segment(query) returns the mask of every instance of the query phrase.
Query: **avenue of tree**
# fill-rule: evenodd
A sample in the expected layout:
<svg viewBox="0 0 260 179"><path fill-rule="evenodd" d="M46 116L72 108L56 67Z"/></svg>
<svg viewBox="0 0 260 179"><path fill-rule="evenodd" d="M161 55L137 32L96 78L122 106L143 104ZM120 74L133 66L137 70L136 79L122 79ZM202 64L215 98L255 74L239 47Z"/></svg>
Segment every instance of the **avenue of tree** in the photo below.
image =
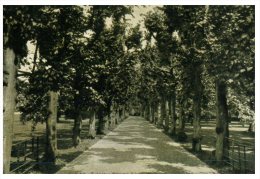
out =
<svg viewBox="0 0 260 179"><path fill-rule="evenodd" d="M205 119L216 119L216 147L215 158L218 163L222 161L228 148L229 124L232 117L238 117L242 120L254 120L255 94L254 83L254 71L255 37L254 24L255 12L253 6L166 6L158 7L144 15L144 31L139 24L133 27L128 22L126 17L133 13L133 6L4 6L4 60L3 64L4 74L3 88L4 106L4 173L9 173L13 134L14 114L16 110L22 112L22 121L33 121L35 127L39 121L46 123L46 139L45 160L55 164L57 156L57 139L56 122L60 115L64 114L74 119L74 125L72 133L72 142L75 147L80 144L80 136L82 125L82 119L90 118L88 136L93 139L97 133L104 134L125 118L133 107L140 105L141 115L159 128L163 128L167 134L176 136L180 142L186 139L185 124L189 119L193 125L192 150L199 153L202 149L201 144L202 138L200 120ZM32 59L28 59L27 42L34 43L35 51ZM21 67L26 65L31 67L30 71L22 71ZM107 23L109 18L111 25ZM96 119L98 125L96 130Z"/></svg>

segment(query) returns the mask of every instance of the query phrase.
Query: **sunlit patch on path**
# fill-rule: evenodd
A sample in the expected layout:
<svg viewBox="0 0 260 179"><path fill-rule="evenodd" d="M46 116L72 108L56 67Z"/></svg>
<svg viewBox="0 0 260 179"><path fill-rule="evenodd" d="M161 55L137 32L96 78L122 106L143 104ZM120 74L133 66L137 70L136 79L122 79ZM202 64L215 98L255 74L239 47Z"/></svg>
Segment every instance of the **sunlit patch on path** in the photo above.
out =
<svg viewBox="0 0 260 179"><path fill-rule="evenodd" d="M174 174L181 173L217 173L214 169L210 168L196 157L185 150L178 144L148 122L139 117L130 117L119 125L114 131L110 133L73 161L60 170L58 173L170 173Z"/></svg>

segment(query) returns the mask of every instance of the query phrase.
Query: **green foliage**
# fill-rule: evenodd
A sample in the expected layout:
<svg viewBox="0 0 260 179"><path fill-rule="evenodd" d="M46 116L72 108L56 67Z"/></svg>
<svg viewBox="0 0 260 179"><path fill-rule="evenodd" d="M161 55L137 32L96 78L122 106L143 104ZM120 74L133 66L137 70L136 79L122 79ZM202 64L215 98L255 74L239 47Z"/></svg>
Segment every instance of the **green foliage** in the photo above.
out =
<svg viewBox="0 0 260 179"><path fill-rule="evenodd" d="M32 21L33 29L30 27L26 27L28 31L32 31L30 39L35 40L39 48L39 52L40 56L36 64L33 64L37 67L28 78L29 84L24 94L25 98L24 103L20 109L23 113L22 118L25 120L32 120L36 123L39 121L44 121L48 116L48 103L46 103L47 95L48 91L59 91L71 78L68 74L70 71L71 51L74 44L78 44L83 40L81 38L86 30L86 18L83 13L83 8L76 6L40 6L36 12L32 10L27 12L32 12L33 14L27 15L35 15L39 18ZM27 8L35 9L35 6L30 6Z"/></svg>
<svg viewBox="0 0 260 179"><path fill-rule="evenodd" d="M136 48L140 48L141 46L141 42L142 34L140 30L140 24L137 25L137 26L131 29L130 30L129 34L126 40L125 45L126 45L128 49Z"/></svg>
<svg viewBox="0 0 260 179"><path fill-rule="evenodd" d="M106 108L112 105L125 105L130 98L135 94L135 89L134 84L136 71L135 66L141 42L141 34L139 30L139 26L133 28L127 34L125 15L132 12L131 7L125 6L91 6L87 8L80 6L42 6L37 9L37 17L33 23L34 27L33 32L30 38L38 44L40 57L34 62L36 67L32 74L28 78L28 87L19 91L24 97L24 103L21 108L23 115L23 120L27 120L44 121L48 115L46 115L47 107L45 96L49 90L60 92L59 105L60 113L65 113L74 116L79 109L83 110L102 106ZM112 25L110 29L105 27L106 18L112 17ZM131 47L131 52L124 49L126 40ZM38 107L33 104L33 100L37 101ZM40 120L39 115L45 116Z"/></svg>
<svg viewBox="0 0 260 179"><path fill-rule="evenodd" d="M248 106L251 110L254 110L255 91L254 87L255 83L254 74L255 64L254 55L255 49L254 45L255 37L254 22L255 24L254 15L254 6L226 6L223 8L216 6L209 7L209 14L207 30L208 34L208 41L210 45L210 49L208 52L209 57L207 63L209 73L216 78L222 78L226 80L234 95L236 96L230 99L239 99L239 105L243 104L245 110ZM241 107L232 106L241 111ZM238 103L234 101L232 103Z"/></svg>
<svg viewBox="0 0 260 179"><path fill-rule="evenodd" d="M249 108L254 109L254 6L165 6L155 9L155 12L149 12L145 17L144 23L148 33L147 37L148 45L152 45L150 41L152 36L155 40L156 56L156 61L147 56L143 58L148 58L147 65L143 65L144 78L148 83L142 83L150 87L142 87L143 91L139 96L144 95L147 91L151 92L157 88L164 94L169 94L171 90L177 90L177 99L180 103L185 98L198 98L199 93L201 95L202 107L206 110L212 111L215 104L214 87L215 80L222 79L228 83L228 87L233 91L229 99L231 108L235 108L235 111ZM169 76L161 74L155 77L148 74L160 72L160 69L165 69L171 73ZM194 78L198 70L201 80L200 88L195 82ZM152 60L154 66L161 67L154 71L149 65ZM158 86L154 85L148 81L160 81ZM252 112L243 112L249 116L252 116ZM209 112L202 111L205 114ZM143 96L144 100L148 100ZM235 103L240 105L234 105Z"/></svg>
<svg viewBox="0 0 260 179"><path fill-rule="evenodd" d="M27 50L26 45L27 41L31 39L34 34L34 30L35 22L39 16L39 10L42 6L3 6L3 29L4 35L8 40L9 41L5 42L4 47L5 48L9 47L13 49L16 54L20 58L25 57L27 54Z"/></svg>
<svg viewBox="0 0 260 179"><path fill-rule="evenodd" d="M21 109L25 120L45 121L47 112L46 93L51 90L60 93L59 105L62 112L74 111L78 108L103 107L107 109L113 106L125 105L132 99L136 99L137 94L142 103L157 102L162 95L171 96L175 90L179 107L184 100L190 101L200 96L202 103L203 113L213 112L215 103L214 88L215 80L221 79L226 81L229 89L229 105L234 114L241 112L245 116L253 117L254 103L254 75L255 71L254 62L254 32L254 6L164 6L146 14L144 18L144 23L146 30L144 39L140 24L129 29L125 16L132 13L132 6L44 6L4 6L4 34L8 40L4 43L4 48L13 48L18 57L19 65L32 64L31 60L24 58L27 54L26 44L29 40L38 45L39 49L39 56L34 63L35 69L24 84L19 83L20 98L23 102ZM198 73L201 79L199 87L194 78ZM109 18L112 25L108 28L106 23Z"/></svg>

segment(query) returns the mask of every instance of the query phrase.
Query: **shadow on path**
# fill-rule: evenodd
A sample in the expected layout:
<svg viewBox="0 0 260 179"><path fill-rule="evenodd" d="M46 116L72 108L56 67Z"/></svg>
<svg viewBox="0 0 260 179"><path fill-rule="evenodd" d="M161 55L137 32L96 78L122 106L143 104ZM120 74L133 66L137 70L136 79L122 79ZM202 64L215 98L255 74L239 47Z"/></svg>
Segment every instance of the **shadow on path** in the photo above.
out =
<svg viewBox="0 0 260 179"><path fill-rule="evenodd" d="M152 124L140 117L130 117L123 122L112 132L99 141L78 157L59 171L58 173L134 173L169 173L173 174L186 173L217 173L214 169L210 168L196 157L188 152L166 135L159 129L155 128Z"/></svg>

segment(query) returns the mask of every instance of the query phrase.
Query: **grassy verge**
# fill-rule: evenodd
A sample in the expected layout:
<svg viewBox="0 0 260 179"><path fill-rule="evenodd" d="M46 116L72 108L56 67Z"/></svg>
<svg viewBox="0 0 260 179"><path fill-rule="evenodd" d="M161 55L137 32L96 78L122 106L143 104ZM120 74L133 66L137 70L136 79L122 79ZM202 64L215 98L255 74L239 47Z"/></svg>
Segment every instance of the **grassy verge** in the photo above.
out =
<svg viewBox="0 0 260 179"><path fill-rule="evenodd" d="M77 147L73 147L72 139L73 119L60 119L57 125L57 144L58 152L56 165L41 163L38 168L31 169L28 173L41 173L43 174L50 173L48 174L55 173L60 169L66 165L66 163L70 162L81 154L90 147L96 143L96 142L104 137L104 135L97 135L95 139L91 139L87 138L88 124L88 120L83 120L82 126L81 137L81 143ZM13 145L20 142L24 140L31 140L32 135L43 136L45 135L45 124L38 123L36 127L34 132L32 134L31 129L32 123L28 122L24 124L19 120L19 114L16 114L14 128L14 132ZM16 159L14 156L12 159L14 162Z"/></svg>
<svg viewBox="0 0 260 179"><path fill-rule="evenodd" d="M194 153L192 150L193 127L193 126L187 122L185 131L188 137L187 141L180 144L186 149L186 150L195 155L201 160L216 170L220 173L238 173L238 171L233 171L231 166L227 165L217 165L214 159L215 141L215 122L213 121L207 121L209 122L202 121L201 124L202 146L202 151L199 153ZM242 143L254 145L255 141L255 137L253 133L248 132L248 125L243 126L238 122L231 122L230 125L230 138L234 139ZM248 165L249 165L251 169L250 173L254 172L254 161L255 163L254 155L248 155L250 158Z"/></svg>

